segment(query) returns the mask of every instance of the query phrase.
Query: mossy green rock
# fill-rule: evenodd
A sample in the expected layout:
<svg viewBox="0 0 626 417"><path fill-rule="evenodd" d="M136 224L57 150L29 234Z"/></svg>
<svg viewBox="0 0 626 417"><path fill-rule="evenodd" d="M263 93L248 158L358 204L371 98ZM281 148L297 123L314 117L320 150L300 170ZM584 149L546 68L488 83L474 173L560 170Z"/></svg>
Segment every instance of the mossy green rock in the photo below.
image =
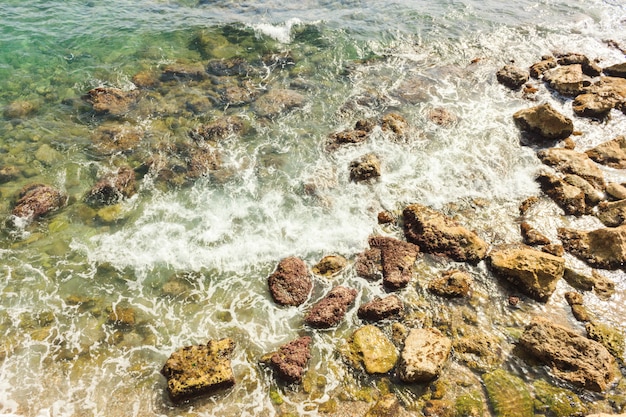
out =
<svg viewBox="0 0 626 417"><path fill-rule="evenodd" d="M577 395L571 391L562 388L556 387L543 380L538 380L533 383L535 394L535 410L543 415L553 417L564 417L584 415L586 408L583 403Z"/></svg>
<svg viewBox="0 0 626 417"><path fill-rule="evenodd" d="M390 371L394 366L398 358L398 354L396 349L392 342L386 337L380 329L373 325L367 325L355 331L350 341L350 352L355 360L361 363L368 374L381 374Z"/></svg>
<svg viewBox="0 0 626 417"><path fill-rule="evenodd" d="M481 394L478 392L474 393L471 393L459 396L455 402L455 417L481 417L485 415L484 405L483 403Z"/></svg>
<svg viewBox="0 0 626 417"><path fill-rule="evenodd" d="M390 393L385 395L384 395L379 399L375 405L371 407L365 415L365 417L394 417L398 415L400 411L400 403L398 399L395 394Z"/></svg>
<svg viewBox="0 0 626 417"><path fill-rule="evenodd" d="M623 362L624 360L625 341L624 334L617 329L607 325L599 323L587 323L586 328L587 334L589 338L600 343L616 358Z"/></svg>
<svg viewBox="0 0 626 417"><path fill-rule="evenodd" d="M533 400L523 380L501 369L492 372L484 374L482 378L486 388L490 404L496 417L534 417L534 407Z"/></svg>

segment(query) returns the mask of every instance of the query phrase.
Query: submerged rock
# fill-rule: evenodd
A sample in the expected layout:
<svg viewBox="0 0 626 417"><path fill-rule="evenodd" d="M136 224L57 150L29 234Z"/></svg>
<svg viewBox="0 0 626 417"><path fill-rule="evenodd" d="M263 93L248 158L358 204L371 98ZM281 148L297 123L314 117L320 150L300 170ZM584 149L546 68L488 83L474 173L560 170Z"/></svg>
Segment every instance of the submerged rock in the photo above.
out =
<svg viewBox="0 0 626 417"><path fill-rule="evenodd" d="M350 180L354 182L360 182L370 180L381 176L381 166L380 161L377 155L372 153L369 153L350 163L349 169L350 171Z"/></svg>
<svg viewBox="0 0 626 417"><path fill-rule="evenodd" d="M626 169L626 136L621 135L609 141L603 143L587 151L586 154L595 162L617 169Z"/></svg>
<svg viewBox="0 0 626 417"><path fill-rule="evenodd" d="M97 152L106 155L122 153L129 153L139 148L144 134L140 128L124 124L110 123L103 123L93 132L92 137L93 146Z"/></svg>
<svg viewBox="0 0 626 417"><path fill-rule="evenodd" d="M519 129L528 133L539 136L542 140L558 140L565 139L573 133L573 123L570 119L556 111L548 102L541 105L527 109L520 110L513 115L514 120Z"/></svg>
<svg viewBox="0 0 626 417"><path fill-rule="evenodd" d="M305 323L315 328L329 328L337 325L343 320L348 308L354 301L358 292L354 289L341 286L336 286L321 300L313 306L304 319Z"/></svg>
<svg viewBox="0 0 626 417"><path fill-rule="evenodd" d="M366 325L355 331L348 342L352 359L361 364L368 374L383 374L389 372L395 365L398 358L398 354L394 345L383 333L380 329L372 325Z"/></svg>
<svg viewBox="0 0 626 417"><path fill-rule="evenodd" d="M562 148L541 149L537 154L542 162L553 167L560 172L567 174L571 174L579 176L601 190L605 188L605 184L604 175L601 169L589 158L588 154Z"/></svg>
<svg viewBox="0 0 626 417"><path fill-rule="evenodd" d="M300 259L296 257L289 257L280 261L275 271L269 276L268 281L270 292L275 302L280 305L297 306L301 305L307 299L312 288L312 281L305 263Z"/></svg>
<svg viewBox="0 0 626 417"><path fill-rule="evenodd" d="M99 87L91 90L81 98L92 105L94 111L99 114L109 114L115 116L126 114L136 102L140 94L138 90L125 91L117 88L107 87Z"/></svg>
<svg viewBox="0 0 626 417"><path fill-rule="evenodd" d="M447 256L456 261L477 263L485 257L488 247L487 243L480 238L474 233L463 227L454 220L435 210L418 204L413 204L403 209L404 223L404 231L407 241L418 245L421 251L438 255Z"/></svg>
<svg viewBox="0 0 626 417"><path fill-rule="evenodd" d="M318 275L329 277L337 274L343 270L347 265L347 260L343 257L339 255L328 255L321 259L316 265L312 267L312 272Z"/></svg>
<svg viewBox="0 0 626 417"><path fill-rule="evenodd" d="M354 129L345 130L331 134L328 141L326 148L329 152L335 150L343 145L360 143L366 140L373 129L375 125L372 121L363 119L356 122Z"/></svg>
<svg viewBox="0 0 626 417"><path fill-rule="evenodd" d="M367 412L364 417L395 417L400 414L401 407L400 402L395 394L391 393L382 396Z"/></svg>
<svg viewBox="0 0 626 417"><path fill-rule="evenodd" d="M380 262L382 266L383 284L387 289L396 290L405 287L410 280L413 272L413 266L419 253L419 249L416 245L393 238L381 236L372 236L368 241L371 247L380 251Z"/></svg>
<svg viewBox="0 0 626 417"><path fill-rule="evenodd" d="M554 386L543 380L538 380L533 383L535 395L535 410L545 415L559 417L582 416L586 410L586 407L582 400L573 392L564 388Z"/></svg>
<svg viewBox="0 0 626 417"><path fill-rule="evenodd" d="M507 65L502 68L496 74L498 82L512 89L518 89L522 86L528 81L529 77L529 72L518 67L510 65Z"/></svg>
<svg viewBox="0 0 626 417"><path fill-rule="evenodd" d="M484 374L482 377L487 393L489 401L497 417L534 417L534 405L533 400L523 380L518 377L513 375L502 369L497 370Z"/></svg>
<svg viewBox="0 0 626 417"><path fill-rule="evenodd" d="M427 114L429 120L438 125L443 127L447 127L452 125L458 120L457 116L452 113L446 109L441 107L435 107L437 108L430 109Z"/></svg>
<svg viewBox="0 0 626 417"><path fill-rule="evenodd" d="M547 301L555 290L557 281L563 277L565 259L525 246L513 246L494 250L489 254L489 267L499 276L503 277L521 291L539 301Z"/></svg>
<svg viewBox="0 0 626 417"><path fill-rule="evenodd" d="M216 341L210 341L205 345L197 345L184 347L171 354L160 372L167 380L168 393L172 401L176 403L199 396L212 393L220 389L232 387L235 383L235 378L232 370L230 357L235 347L233 339L226 338Z"/></svg>
<svg viewBox="0 0 626 417"><path fill-rule="evenodd" d="M304 104L305 99L303 95L295 91L287 89L272 89L256 100L253 106L255 112L262 117L273 118L284 112L288 111L292 109L302 107Z"/></svg>
<svg viewBox="0 0 626 417"><path fill-rule="evenodd" d="M465 297L469 295L472 279L468 272L457 270L449 270L443 272L442 276L429 282L428 286L428 290L437 295L444 297L450 298Z"/></svg>
<svg viewBox="0 0 626 417"><path fill-rule="evenodd" d="M311 338L308 336L304 336L290 342L280 347L278 351L271 355L269 362L278 378L287 383L293 383L297 384L301 383L306 366L310 358L310 348Z"/></svg>
<svg viewBox="0 0 626 417"><path fill-rule="evenodd" d="M22 119L31 115L36 111L36 106L32 102L25 100L15 100L8 104L4 109L3 114L6 119Z"/></svg>
<svg viewBox="0 0 626 417"><path fill-rule="evenodd" d="M573 229L563 228L558 228L558 235L561 240L566 251L583 260L593 267L608 269L616 269L623 268L626 262L626 224L615 228L603 228L590 231L582 231Z"/></svg>
<svg viewBox="0 0 626 417"><path fill-rule="evenodd" d="M200 81L209 77L204 67L201 63L187 64L177 63L165 66L162 71L161 78L160 76L161 81Z"/></svg>
<svg viewBox="0 0 626 417"><path fill-rule="evenodd" d="M583 388L599 392L605 391L616 376L616 364L614 358L603 345L580 335L562 326L554 324L551 320L536 316L526 328L519 341L521 348L540 361L551 368L554 375Z"/></svg>
<svg viewBox="0 0 626 417"><path fill-rule="evenodd" d="M423 382L427 382L437 377L441 371L451 351L452 342L438 330L434 328L424 328L422 329L412 329L405 340L399 363L398 373L401 380L408 383Z"/></svg>
<svg viewBox="0 0 626 417"><path fill-rule="evenodd" d="M66 194L52 187L42 184L31 184L22 188L18 195L18 199L12 211L12 215L22 219L33 220L46 215L63 207L67 202L68 198Z"/></svg>
<svg viewBox="0 0 626 417"><path fill-rule="evenodd" d="M383 298L378 297L371 301L360 306L357 313L358 317L363 320L374 321L378 321L400 315L404 310L404 306L401 300L395 295L390 295Z"/></svg>
<svg viewBox="0 0 626 417"><path fill-rule="evenodd" d="M244 129L244 120L237 116L223 116L207 124L200 126L189 133L190 137L195 140L218 141L232 135L240 134Z"/></svg>
<svg viewBox="0 0 626 417"><path fill-rule="evenodd" d="M136 190L136 180L135 173L129 166L122 166L117 171L105 175L90 189L85 198L88 203L95 205L109 205L118 203L123 199L128 198L135 194Z"/></svg>

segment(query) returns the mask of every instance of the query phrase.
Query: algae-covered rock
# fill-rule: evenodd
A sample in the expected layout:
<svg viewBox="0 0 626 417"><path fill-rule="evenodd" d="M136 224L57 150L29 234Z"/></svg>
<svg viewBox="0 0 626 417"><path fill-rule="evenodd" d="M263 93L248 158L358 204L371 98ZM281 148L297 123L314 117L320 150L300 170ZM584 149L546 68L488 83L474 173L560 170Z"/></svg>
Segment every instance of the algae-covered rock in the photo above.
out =
<svg viewBox="0 0 626 417"><path fill-rule="evenodd" d="M581 416L586 412L586 407L579 397L572 391L554 386L543 380L538 380L533 383L535 398L535 410L543 415L550 417L560 417Z"/></svg>
<svg viewBox="0 0 626 417"><path fill-rule="evenodd" d="M605 324L591 322L586 324L585 329L589 338L602 344L616 358L623 362L624 360L625 341L624 334L618 329Z"/></svg>
<svg viewBox="0 0 626 417"><path fill-rule="evenodd" d="M429 282L428 286L428 290L439 296L451 298L460 297L465 297L469 295L472 279L468 272L457 270L449 270L443 272L442 276Z"/></svg>
<svg viewBox="0 0 626 417"><path fill-rule="evenodd" d="M384 334L380 329L372 325L367 325L360 328L354 332L349 342L350 350L354 359L358 361L365 369L368 374L383 374L391 370L395 365L398 358L398 354L394 345Z"/></svg>
<svg viewBox="0 0 626 417"><path fill-rule="evenodd" d="M394 393L390 393L382 396L367 412L364 417L394 417L400 414L401 407L400 402Z"/></svg>
<svg viewBox="0 0 626 417"><path fill-rule="evenodd" d="M485 414L485 405L483 402L482 396L480 392L472 392L467 394L461 395L456 398L454 406L455 410L455 417L483 417Z"/></svg>
<svg viewBox="0 0 626 417"><path fill-rule="evenodd" d="M329 255L322 258L317 264L312 267L312 272L318 275L329 277L339 273L341 271L347 266L347 260L343 257L339 255Z"/></svg>
<svg viewBox="0 0 626 417"><path fill-rule="evenodd" d="M524 381L502 369L499 369L492 372L484 374L482 378L486 389L489 401L496 417L534 417L534 408L533 401Z"/></svg>
<svg viewBox="0 0 626 417"><path fill-rule="evenodd" d="M231 387L235 384L235 380L231 365L230 357L235 347L234 341L230 337L216 341L210 341L205 345L197 345L184 347L173 353L166 362L161 371L167 380L168 393L172 401L177 403L187 399L214 392L219 389Z"/></svg>

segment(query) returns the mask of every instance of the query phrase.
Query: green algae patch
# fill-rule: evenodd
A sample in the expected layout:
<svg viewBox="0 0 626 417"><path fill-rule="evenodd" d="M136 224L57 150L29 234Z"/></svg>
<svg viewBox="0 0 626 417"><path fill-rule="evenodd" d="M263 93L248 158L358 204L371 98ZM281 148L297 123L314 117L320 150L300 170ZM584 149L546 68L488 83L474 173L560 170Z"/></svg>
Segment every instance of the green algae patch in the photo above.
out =
<svg viewBox="0 0 626 417"><path fill-rule="evenodd" d="M398 358L398 354L396 349L392 342L386 337L380 329L373 325L366 325L355 331L352 336L344 353L347 358L355 365L361 364L368 374L383 374L391 370L395 365Z"/></svg>
<svg viewBox="0 0 626 417"><path fill-rule="evenodd" d="M473 392L457 397L455 403L455 417L481 417L485 414L484 405L482 398L482 395L478 392Z"/></svg>
<svg viewBox="0 0 626 417"><path fill-rule="evenodd" d="M600 343L616 358L623 362L624 358L625 341L624 336L618 329L601 323L587 323L586 328L587 334L589 338Z"/></svg>
<svg viewBox="0 0 626 417"><path fill-rule="evenodd" d="M534 417L534 407L533 400L523 380L501 369L492 372L484 374L482 378L486 388L490 404L496 417Z"/></svg>
<svg viewBox="0 0 626 417"><path fill-rule="evenodd" d="M535 411L549 417L560 417L579 416L584 415L587 410L580 398L573 392L563 388L556 387L543 380L538 380L533 383L533 387L535 392Z"/></svg>

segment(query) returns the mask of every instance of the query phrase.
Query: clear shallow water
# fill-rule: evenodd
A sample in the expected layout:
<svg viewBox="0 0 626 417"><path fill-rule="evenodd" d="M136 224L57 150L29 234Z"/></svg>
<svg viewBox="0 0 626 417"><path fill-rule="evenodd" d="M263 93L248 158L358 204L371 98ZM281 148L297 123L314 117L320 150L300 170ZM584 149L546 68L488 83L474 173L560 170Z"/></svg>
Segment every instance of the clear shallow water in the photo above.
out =
<svg viewBox="0 0 626 417"><path fill-rule="evenodd" d="M396 211L416 201L455 215L493 244L518 241L518 204L527 197L539 193L533 177L541 167L532 149L520 147L511 113L533 104L495 83L495 71L510 60L527 67L545 53L573 50L601 60L603 66L624 61L623 53L603 42L609 38L624 46L625 6L618 2L518 2L513 6L494 2L334 2L178 2L5 2L0 10L0 106L22 99L34 103L37 111L25 119L0 121L0 166L18 166L19 178L0 185L2 216L8 216L17 191L25 184L44 181L69 193L69 207L17 233L6 229L1 241L0 328L4 358L0 365L0 412L22 415L278 415L285 410L314 416L341 392L349 399L367 399L363 389L385 385L361 376L337 358L336 348L359 324L354 307L338 329L314 333L302 328L302 314L330 288L339 283L359 289L357 305L383 293L379 285L356 277L351 267L331 281L316 276L314 295L298 309L277 309L267 293L266 279L280 259L295 254L312 266L323 256L334 252L350 259L367 247L367 237L374 233L401 237L400 230L377 225L376 214L383 209ZM228 35L228 47L255 57L268 45L294 54L296 64L287 71L275 70L256 82L259 90L303 81L306 106L267 122L245 106L225 109L248 120L252 131L218 144L226 169L221 177L202 178L184 187L170 187L147 175L140 183L138 194L120 206L120 220L108 222L86 208L81 200L98 176L124 158L94 153L91 136L104 122L80 103L80 96L99 84L133 89L132 77L141 70L156 71L169 62L208 62L195 40L202 30L213 38ZM232 336L237 342L234 364L238 384L230 392L177 409L168 402L159 370L170 353L181 346ZM569 288L563 282L546 306L530 302L518 311L504 307L504 292L481 265L470 269L476 280L473 302L466 308L481 327L498 338L505 354L512 350L509 328L522 329L533 314L542 313L575 327L561 295ZM144 112L136 111L124 122L144 130L155 144L180 141L189 130L222 114L224 106L213 105L204 112L184 111L175 96L198 92L182 86ZM270 394L278 389L257 358L305 332L315 337L308 389L282 394L282 406ZM366 144L324 152L327 134L353 126L360 117L379 117L389 111L401 112L412 128L407 141L394 141L378 130ZM422 291L429 279L452 265L423 258L411 286L400 293L419 323L444 322L455 311ZM578 148L585 149L624 133L625 117L616 113L605 125L575 118ZM617 294L607 301L586 293L589 309L624 331L624 273L607 273L616 281ZM559 225L594 226L592 219L570 219L545 200L534 209L531 221L553 240ZM350 183L347 167L353 159L374 150L384 163L382 180L370 185ZM132 306L136 325L122 330L108 322L109 309ZM435 107L445 107L459 120L446 129L433 124L426 115ZM415 82L426 95L415 103L403 101L398 92ZM541 88L537 96L572 117L571 106ZM421 387L395 387L407 406L417 404ZM476 386L476 375L454 360L448 372L462 374ZM512 358L505 365L524 375L532 372ZM624 183L624 174L607 169L608 176ZM183 286L181 291L167 290L173 281Z"/></svg>

